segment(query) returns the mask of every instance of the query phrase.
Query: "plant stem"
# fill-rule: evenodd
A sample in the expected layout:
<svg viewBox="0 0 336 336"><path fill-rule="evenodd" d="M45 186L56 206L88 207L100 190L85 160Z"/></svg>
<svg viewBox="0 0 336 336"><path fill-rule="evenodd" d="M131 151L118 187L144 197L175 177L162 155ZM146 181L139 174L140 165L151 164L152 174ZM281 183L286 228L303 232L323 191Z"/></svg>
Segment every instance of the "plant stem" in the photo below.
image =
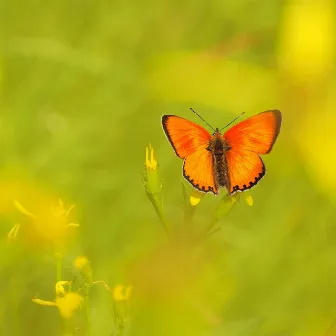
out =
<svg viewBox="0 0 336 336"><path fill-rule="evenodd" d="M91 314L90 301L90 296L92 285L91 283L85 283L84 286L84 299L86 324L87 330L86 334L87 336L91 336L92 334Z"/></svg>
<svg viewBox="0 0 336 336"><path fill-rule="evenodd" d="M62 281L63 275L63 255L61 253L57 252L55 255L56 271L56 282Z"/></svg>
<svg viewBox="0 0 336 336"><path fill-rule="evenodd" d="M168 237L170 234L170 226L167 220L166 220L164 212L163 213L162 201L158 199L158 198L151 194L148 194L151 201L158 216L167 235Z"/></svg>

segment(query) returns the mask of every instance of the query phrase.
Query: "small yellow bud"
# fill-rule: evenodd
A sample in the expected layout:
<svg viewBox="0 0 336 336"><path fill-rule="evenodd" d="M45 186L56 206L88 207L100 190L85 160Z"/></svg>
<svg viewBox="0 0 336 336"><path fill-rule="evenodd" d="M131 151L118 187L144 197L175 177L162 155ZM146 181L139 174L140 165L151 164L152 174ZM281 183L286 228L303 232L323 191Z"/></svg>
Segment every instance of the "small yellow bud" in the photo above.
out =
<svg viewBox="0 0 336 336"><path fill-rule="evenodd" d="M113 293L112 291L114 301L123 301L128 300L131 294L133 287L131 286L127 286L127 287L122 285L118 285L113 289Z"/></svg>
<svg viewBox="0 0 336 336"><path fill-rule="evenodd" d="M63 296L65 295L65 291L64 286L67 285L68 285L72 282L68 281L61 281L57 282L55 286L56 296Z"/></svg>
<svg viewBox="0 0 336 336"><path fill-rule="evenodd" d="M156 170L158 165L158 164L155 158L154 157L154 150L150 143L146 148L146 154L145 165L147 169L152 170Z"/></svg>

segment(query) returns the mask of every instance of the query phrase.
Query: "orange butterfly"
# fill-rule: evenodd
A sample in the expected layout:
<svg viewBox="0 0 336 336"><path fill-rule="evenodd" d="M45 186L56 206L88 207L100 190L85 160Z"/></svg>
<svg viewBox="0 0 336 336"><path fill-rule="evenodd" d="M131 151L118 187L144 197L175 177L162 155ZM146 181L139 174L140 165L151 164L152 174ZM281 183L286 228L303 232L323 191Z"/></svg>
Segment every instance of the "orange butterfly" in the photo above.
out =
<svg viewBox="0 0 336 336"><path fill-rule="evenodd" d="M218 194L220 187L225 187L230 195L236 192L249 189L256 185L265 174L265 166L259 154L265 154L270 152L279 134L282 120L281 112L277 110L270 110L258 114L243 121L232 127L222 135L219 129L215 129L212 135L202 127L186 119L172 115L163 115L162 120L162 125L166 135L178 157L184 159L183 170L183 175L192 186L201 191Z"/></svg>

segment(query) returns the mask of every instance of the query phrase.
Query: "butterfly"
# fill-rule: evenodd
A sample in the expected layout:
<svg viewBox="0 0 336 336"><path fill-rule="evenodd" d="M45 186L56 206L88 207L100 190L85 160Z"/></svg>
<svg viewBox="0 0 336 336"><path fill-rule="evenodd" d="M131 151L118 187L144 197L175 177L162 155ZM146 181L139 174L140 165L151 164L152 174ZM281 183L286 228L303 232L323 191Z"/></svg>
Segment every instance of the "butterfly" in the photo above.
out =
<svg viewBox="0 0 336 336"><path fill-rule="evenodd" d="M259 155L266 154L270 152L279 134L283 115L277 110L269 110L246 119L229 128L223 135L219 128L213 129L214 133L210 134L206 129L186 119L173 115L163 115L162 120L162 127L177 156L183 159L183 176L194 188L206 193L219 194L219 187L225 187L230 195L250 189L260 181L266 172L265 166ZM191 110L196 114L204 121L196 112Z"/></svg>

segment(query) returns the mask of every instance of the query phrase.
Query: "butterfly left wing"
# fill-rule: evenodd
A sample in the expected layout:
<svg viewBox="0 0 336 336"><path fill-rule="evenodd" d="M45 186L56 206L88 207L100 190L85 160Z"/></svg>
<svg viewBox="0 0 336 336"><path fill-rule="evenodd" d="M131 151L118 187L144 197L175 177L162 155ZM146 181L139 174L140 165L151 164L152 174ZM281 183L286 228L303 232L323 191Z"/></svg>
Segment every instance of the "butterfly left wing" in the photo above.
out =
<svg viewBox="0 0 336 336"><path fill-rule="evenodd" d="M223 136L230 149L225 153L226 157L229 180L227 184L228 193L232 194L238 191L244 191L253 187L265 174L265 166L258 154L265 154L270 152L277 138L280 131L282 117L280 111L276 110L271 110L260 113L237 124L228 130Z"/></svg>
<svg viewBox="0 0 336 336"><path fill-rule="evenodd" d="M186 119L171 115L164 115L162 118L162 125L165 133L169 141L174 149L177 156L184 159L183 170L183 175L190 184L197 189L204 192L209 192L218 193L218 187L216 184L214 176L212 154L207 148L211 139L210 133L202 127Z"/></svg>
<svg viewBox="0 0 336 336"><path fill-rule="evenodd" d="M212 153L205 149L201 149L189 155L185 158L183 168L183 175L190 184L195 188L200 191L205 192L211 192L218 195L218 185L214 177L214 171Z"/></svg>
<svg viewBox="0 0 336 336"><path fill-rule="evenodd" d="M162 118L162 125L165 133L175 152L180 158L184 158L198 150L202 149L206 149L209 143L211 136L209 132L202 127L186 119L172 115L164 115Z"/></svg>

